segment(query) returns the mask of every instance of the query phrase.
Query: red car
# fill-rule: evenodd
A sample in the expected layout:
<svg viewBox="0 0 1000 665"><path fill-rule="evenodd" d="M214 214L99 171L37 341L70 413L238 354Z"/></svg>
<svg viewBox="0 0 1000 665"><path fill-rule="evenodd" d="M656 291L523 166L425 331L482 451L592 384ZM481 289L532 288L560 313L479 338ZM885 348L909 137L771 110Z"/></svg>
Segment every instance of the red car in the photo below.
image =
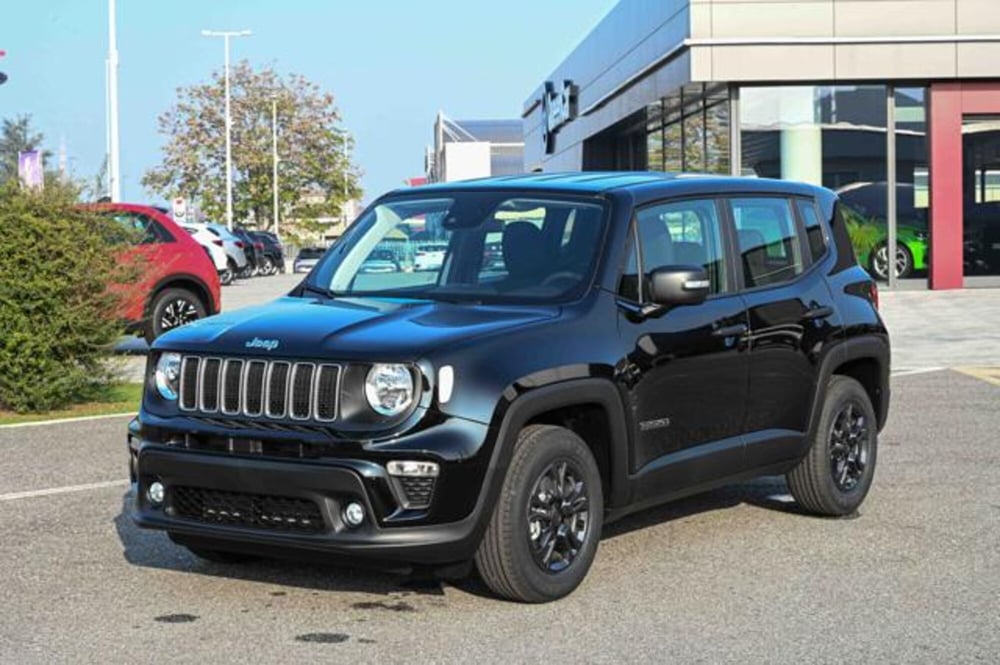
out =
<svg viewBox="0 0 1000 665"><path fill-rule="evenodd" d="M138 256L142 274L135 283L115 286L128 294L123 313L131 332L141 333L150 343L161 334L173 328L219 312L221 308L220 282L215 267L203 248L171 219L153 207L121 203L97 204L91 208L100 214L110 216L128 228L136 230L143 237L139 243L125 250L129 256Z"/></svg>

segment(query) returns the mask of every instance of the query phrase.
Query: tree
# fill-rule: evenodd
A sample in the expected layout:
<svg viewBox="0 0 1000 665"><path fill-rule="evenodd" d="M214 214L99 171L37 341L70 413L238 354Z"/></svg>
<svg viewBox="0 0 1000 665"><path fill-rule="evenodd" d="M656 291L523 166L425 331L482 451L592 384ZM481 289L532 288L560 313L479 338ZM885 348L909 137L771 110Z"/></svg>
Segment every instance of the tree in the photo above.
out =
<svg viewBox="0 0 1000 665"><path fill-rule="evenodd" d="M9 180L18 178L18 153L39 149L43 141L43 134L31 130L31 114L22 114L12 120L4 119L0 128L0 186ZM48 161L51 151L42 151L43 164Z"/></svg>
<svg viewBox="0 0 1000 665"><path fill-rule="evenodd" d="M277 101L279 172L279 207L282 217L309 218L338 215L343 203L360 195L357 172L346 156L354 141L343 128L333 97L299 74L282 77L271 68L255 70L245 60L232 68L230 74L231 95L234 220L252 220L265 229L272 220L272 102ZM145 174L143 184L148 189L166 198L177 196L200 199L202 211L218 220L225 215L225 148L224 81L222 72L215 72L210 82L178 89L178 103L159 117L159 132L167 136L162 163Z"/></svg>

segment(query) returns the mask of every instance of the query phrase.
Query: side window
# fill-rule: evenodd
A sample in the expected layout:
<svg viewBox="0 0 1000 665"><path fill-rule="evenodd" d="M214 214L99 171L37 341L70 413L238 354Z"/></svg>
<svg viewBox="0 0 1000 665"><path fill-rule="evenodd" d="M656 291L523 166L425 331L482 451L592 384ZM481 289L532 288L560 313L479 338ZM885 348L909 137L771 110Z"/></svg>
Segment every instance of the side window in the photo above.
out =
<svg viewBox="0 0 1000 665"><path fill-rule="evenodd" d="M815 205L811 202L799 199L796 202L797 209L804 223L807 241L812 260L815 262L822 258L826 252L826 243L823 231Z"/></svg>
<svg viewBox="0 0 1000 665"><path fill-rule="evenodd" d="M746 198L730 200L730 204L738 238L740 258L745 284L748 288L777 284L792 280L804 271L800 240L788 199L780 198Z"/></svg>
<svg viewBox="0 0 1000 665"><path fill-rule="evenodd" d="M672 202L654 205L637 211L636 218L643 269L646 276L659 267L674 265L700 266L704 268L709 278L712 294L726 291L726 266L723 253L721 225L718 216L716 202L711 199L697 199Z"/></svg>
<svg viewBox="0 0 1000 665"><path fill-rule="evenodd" d="M111 213L112 218L119 224L133 234L135 244L151 244L164 241L165 236L168 242L173 240L161 229L157 223L148 217L139 213L122 211Z"/></svg>

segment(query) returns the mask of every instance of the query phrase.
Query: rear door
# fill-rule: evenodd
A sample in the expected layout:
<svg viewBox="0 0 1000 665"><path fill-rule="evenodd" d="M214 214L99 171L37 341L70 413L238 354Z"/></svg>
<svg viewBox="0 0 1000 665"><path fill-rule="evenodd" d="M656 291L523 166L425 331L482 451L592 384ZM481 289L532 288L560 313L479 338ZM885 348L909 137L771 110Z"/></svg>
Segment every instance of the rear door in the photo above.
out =
<svg viewBox="0 0 1000 665"><path fill-rule="evenodd" d="M834 316L832 297L821 272L810 268L826 251L814 204L810 200L779 196L750 196L727 198L728 211L734 227L739 251L739 276L749 316L749 388L744 430L747 436L747 463L750 469L796 456L808 424L820 350L828 335L829 319Z"/></svg>

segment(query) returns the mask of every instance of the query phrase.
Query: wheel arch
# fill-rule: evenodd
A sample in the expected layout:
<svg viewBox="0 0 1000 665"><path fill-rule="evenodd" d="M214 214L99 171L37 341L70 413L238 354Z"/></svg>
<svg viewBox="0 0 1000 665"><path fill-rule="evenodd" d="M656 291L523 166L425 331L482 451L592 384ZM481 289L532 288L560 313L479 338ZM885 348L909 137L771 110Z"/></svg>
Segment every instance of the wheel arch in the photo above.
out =
<svg viewBox="0 0 1000 665"><path fill-rule="evenodd" d="M522 394L512 401L502 419L498 436L498 473L492 484L491 499L497 494L521 430L530 424L547 424L565 427L582 438L594 456L602 477L606 508L623 505L628 501L627 459L628 443L628 430L624 407L618 391L612 382L605 379L584 378L560 382L533 389Z"/></svg>
<svg viewBox="0 0 1000 665"><path fill-rule="evenodd" d="M145 306L145 313L147 320L152 314L153 304L162 291L171 288L181 288L193 292L202 302L209 316L216 313L217 305L212 297L210 290L203 280L192 274L173 274L162 279L151 290Z"/></svg>
<svg viewBox="0 0 1000 665"><path fill-rule="evenodd" d="M879 432L883 429L887 419L890 396L889 378L890 362L890 353L887 339L879 336L868 335L845 340L824 359L818 374L808 431L810 441L818 425L830 378L835 375L847 376L858 381L868 394L875 412Z"/></svg>

